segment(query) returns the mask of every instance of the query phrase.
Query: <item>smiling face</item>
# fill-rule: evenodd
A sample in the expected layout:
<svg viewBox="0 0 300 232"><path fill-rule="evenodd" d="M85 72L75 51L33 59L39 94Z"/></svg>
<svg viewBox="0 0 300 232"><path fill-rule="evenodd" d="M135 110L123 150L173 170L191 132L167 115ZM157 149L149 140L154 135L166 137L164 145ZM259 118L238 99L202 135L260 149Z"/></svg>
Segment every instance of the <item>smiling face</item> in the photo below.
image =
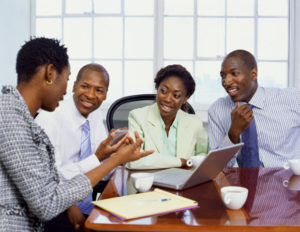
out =
<svg viewBox="0 0 300 232"><path fill-rule="evenodd" d="M88 115L99 107L106 98L107 92L107 86L108 82L106 78L102 72L96 71L89 69L83 71L81 79L77 82L74 83L73 91L74 93L73 97L76 106L78 110L84 117L88 117Z"/></svg>
<svg viewBox="0 0 300 232"><path fill-rule="evenodd" d="M184 85L184 84L180 78L175 76L172 76L165 78L160 84L157 90L157 94L156 99L159 110L161 115L163 119L173 120L176 116L178 110L180 109L184 102L186 102L188 98L186 95L187 91Z"/></svg>
<svg viewBox="0 0 300 232"><path fill-rule="evenodd" d="M244 101L245 102L249 102L253 96L257 88L257 68L250 69L246 67L242 60L238 57L227 57L222 64L222 68L220 73L222 80L222 85L228 94L234 102Z"/></svg>

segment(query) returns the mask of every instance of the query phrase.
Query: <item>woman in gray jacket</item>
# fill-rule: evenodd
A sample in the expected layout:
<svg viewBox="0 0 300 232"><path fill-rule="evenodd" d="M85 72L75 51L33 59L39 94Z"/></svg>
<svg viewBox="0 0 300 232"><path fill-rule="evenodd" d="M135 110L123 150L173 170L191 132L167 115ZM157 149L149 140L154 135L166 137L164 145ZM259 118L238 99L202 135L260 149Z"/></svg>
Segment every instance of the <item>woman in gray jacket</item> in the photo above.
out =
<svg viewBox="0 0 300 232"><path fill-rule="evenodd" d="M52 112L58 105L58 101L63 99L66 92L67 83L70 72L67 49L56 40L44 38L35 38L25 43L18 53L16 68L18 79L17 88L10 86L3 87L0 97L0 224L0 231L43 231L44 222L49 220L77 202L84 199L92 191L92 187L97 183L114 168L122 163L138 159L152 152L139 152L142 141L136 133L137 141L126 144L117 150L111 150L109 142L113 135L103 142L96 152L100 153L104 158L108 158L106 162L88 173L79 175L61 185L59 183L59 177L55 167L54 150L46 134L34 121L34 116L40 108Z"/></svg>

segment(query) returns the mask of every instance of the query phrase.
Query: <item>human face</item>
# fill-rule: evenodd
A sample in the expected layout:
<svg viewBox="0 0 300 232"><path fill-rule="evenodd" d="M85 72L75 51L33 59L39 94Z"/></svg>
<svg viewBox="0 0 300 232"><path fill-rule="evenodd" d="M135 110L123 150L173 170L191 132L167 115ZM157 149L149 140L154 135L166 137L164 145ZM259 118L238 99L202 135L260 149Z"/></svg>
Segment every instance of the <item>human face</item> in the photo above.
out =
<svg viewBox="0 0 300 232"><path fill-rule="evenodd" d="M161 115L163 119L167 119L172 120L174 119L176 115L178 110L180 109L184 102L186 102L188 98L186 95L187 91L182 80L179 77L175 76L170 76L163 80L158 87L156 99L159 110Z"/></svg>
<svg viewBox="0 0 300 232"><path fill-rule="evenodd" d="M251 70L247 69L239 57L230 57L226 59L222 64L222 68L220 73L222 80L222 85L227 93L231 97L232 101L237 102L241 101L245 102L249 102L255 92L257 88L257 71L256 67Z"/></svg>
<svg viewBox="0 0 300 232"><path fill-rule="evenodd" d="M107 92L107 80L102 72L95 71L93 70L87 69L83 71L82 76L79 82L75 82L73 89L73 96L75 104L78 110L84 117L88 117L88 115L99 107L106 98Z"/></svg>
<svg viewBox="0 0 300 232"><path fill-rule="evenodd" d="M67 83L69 79L70 71L70 66L66 66L62 71L60 75L53 66L49 67L49 66L46 67L48 75L51 75L55 77L51 79L53 81L50 87L50 92L44 93L44 99L41 108L48 111L54 111L57 106L59 105L59 101L64 99L63 98L66 93L67 85Z"/></svg>

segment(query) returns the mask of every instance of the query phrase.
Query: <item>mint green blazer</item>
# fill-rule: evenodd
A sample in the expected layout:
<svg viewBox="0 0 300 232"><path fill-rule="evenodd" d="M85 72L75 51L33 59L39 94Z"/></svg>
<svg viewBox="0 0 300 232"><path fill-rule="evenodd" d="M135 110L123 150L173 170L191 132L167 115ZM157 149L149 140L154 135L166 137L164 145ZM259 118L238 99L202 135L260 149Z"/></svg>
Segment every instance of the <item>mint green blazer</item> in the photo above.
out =
<svg viewBox="0 0 300 232"><path fill-rule="evenodd" d="M160 113L157 104L155 104L130 111L128 120L130 135L134 137L134 130L138 131L140 137L144 139L144 142L141 149L142 151L149 150L156 150L153 154L135 161L126 164L127 168L132 169L154 169L176 167L181 167L181 162L180 158L187 159L195 155L206 155L208 148L208 137L200 118L195 115L189 114L181 110L178 111L177 115L178 119L177 138L177 151L176 158L163 153L163 147L162 130L160 120Z"/></svg>

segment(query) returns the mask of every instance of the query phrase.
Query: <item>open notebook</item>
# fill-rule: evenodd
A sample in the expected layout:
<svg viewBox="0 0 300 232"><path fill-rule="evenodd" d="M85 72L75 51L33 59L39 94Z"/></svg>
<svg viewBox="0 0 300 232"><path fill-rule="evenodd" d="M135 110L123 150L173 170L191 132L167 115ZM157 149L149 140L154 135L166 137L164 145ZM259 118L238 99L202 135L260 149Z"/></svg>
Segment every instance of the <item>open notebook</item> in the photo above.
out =
<svg viewBox="0 0 300 232"><path fill-rule="evenodd" d="M197 202L193 200L179 196L156 188L154 191L129 195L101 200L91 202L95 205L107 211L122 220L126 220L139 218L149 216L151 216L168 213L190 209L199 207Z"/></svg>

